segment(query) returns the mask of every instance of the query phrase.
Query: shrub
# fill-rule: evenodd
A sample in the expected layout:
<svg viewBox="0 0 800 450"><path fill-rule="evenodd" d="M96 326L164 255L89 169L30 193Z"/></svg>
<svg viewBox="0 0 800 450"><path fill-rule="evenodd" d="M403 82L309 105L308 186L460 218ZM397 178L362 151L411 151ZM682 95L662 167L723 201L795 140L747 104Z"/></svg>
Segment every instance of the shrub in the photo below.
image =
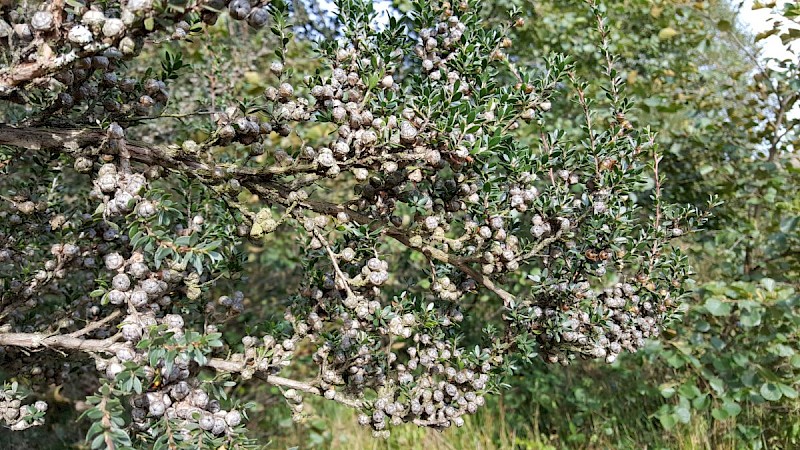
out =
<svg viewBox="0 0 800 450"><path fill-rule="evenodd" d="M522 21L513 10L502 27L481 25L478 1L448 2L415 1L408 12L377 22L371 1L336 1L336 38L320 39L321 31L295 36L290 8L282 1L217 0L176 2L128 1L5 4L6 64L0 71L0 98L20 105L5 112L10 124L1 125L0 278L0 342L6 375L37 387L95 377L83 413L94 422L86 437L92 447L249 446L244 429L249 406L231 397L237 384L278 386L297 419L303 418L303 396L320 396L359 410L358 422L382 436L403 421L434 428L461 426L518 364L539 356L549 363L567 364L578 358L614 361L621 352L639 350L677 310L686 290L686 259L669 241L697 229L705 215L663 202L658 152L650 132L637 130L626 117L631 107L609 53L604 20L593 3L607 78L607 103L596 106L565 56L551 55L535 70L523 70L507 57L509 29ZM216 55L207 73L183 56L196 40L210 40L220 16L268 29L258 56L269 58L268 70L253 76L270 84L261 94L248 93L247 66L234 56ZM585 121L578 141L558 131L531 137L516 134L522 123L545 124L554 114L551 97L566 85L573 88ZM282 308L247 311L264 297L252 266L258 253L294 253L293 273L267 289L286 292ZM40 424L45 409L38 402L23 415L18 396L4 396L4 422L15 429ZM644 191L652 195L653 216L640 212L636 198ZM492 317L470 315L475 304L490 305ZM296 66L292 51L314 59ZM317 38L313 51L299 41ZM218 75L234 82L218 86ZM160 67L149 67L160 53Z"/></svg>

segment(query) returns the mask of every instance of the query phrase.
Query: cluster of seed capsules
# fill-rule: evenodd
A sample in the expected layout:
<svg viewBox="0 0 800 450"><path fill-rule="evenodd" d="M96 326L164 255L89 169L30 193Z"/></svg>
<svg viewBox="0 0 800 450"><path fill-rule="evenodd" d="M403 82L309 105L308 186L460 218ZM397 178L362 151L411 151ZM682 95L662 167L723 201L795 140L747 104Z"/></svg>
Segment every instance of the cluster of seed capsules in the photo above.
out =
<svg viewBox="0 0 800 450"><path fill-rule="evenodd" d="M335 140L331 145L315 149L309 147L305 152L305 157L312 158L330 176L336 176L349 163L371 155L381 154L382 168L388 175L398 170L399 166L388 151L386 144L395 145L401 144L410 145L414 143L421 121L412 110L405 111L402 118L392 115L384 117L372 111L368 103L363 101L368 89L360 74L358 55L354 50L341 48L337 53L335 63L332 69L331 77L312 84L310 92L316 101L315 108L327 114L332 122L337 125ZM386 92L393 92L399 90L391 74L387 72L378 83L378 88ZM368 172L365 168L353 167L354 175L360 179L366 179Z"/></svg>
<svg viewBox="0 0 800 450"><path fill-rule="evenodd" d="M608 363L614 362L622 351L635 352L645 345L645 339L659 336L660 325L667 308L675 304L667 290L653 291L644 278L616 284L599 292L594 291L588 282L569 283L563 282L555 285L551 296L537 298L535 303L527 302L519 308L528 315L528 328L536 334L545 360L552 363L569 364L574 354L587 358L603 359Z"/></svg>
<svg viewBox="0 0 800 450"><path fill-rule="evenodd" d="M108 359L96 358L96 368L114 382L125 369L125 363L135 363L144 372L143 381L147 389L144 394L131 396L131 419L137 428L144 431L150 430L153 422L162 418L195 425L180 427L181 432L188 433L190 429L197 428L218 435L232 432L242 422L242 414L237 410L222 410L218 401L210 398L196 377L199 365L180 352L169 367L161 357L153 367L148 350L137 347L140 340L151 337L153 333L168 333L174 338L179 338L185 334L184 318L178 314L157 314L158 308L149 306L147 302L153 300L144 289L133 291L127 301L132 307L140 295L142 302L137 309L125 316L119 326L122 342L115 345L115 354ZM246 344L246 354L234 354L229 360L244 366L248 358L257 364L241 372L244 379L251 377L256 370L277 372L277 368L287 364L290 355L271 339L265 337L263 349L269 346L272 351L261 350L258 354ZM122 258L115 252L106 256L107 268L116 267ZM217 333L216 326L209 326L205 331L209 333ZM129 269L139 263L129 264Z"/></svg>
<svg viewBox="0 0 800 450"><path fill-rule="evenodd" d="M236 409L228 410L221 409L219 402L210 398L204 390L194 387L185 381L178 381L165 390L160 390L133 397L131 415L134 426L141 430L148 431L152 426L152 420L157 420L163 417L176 423L177 429L188 436L191 429L196 428L218 435L233 433L235 428L242 423L242 413Z"/></svg>
<svg viewBox="0 0 800 450"><path fill-rule="evenodd" d="M117 10L112 3L105 12L98 4L88 8L79 6L72 14L52 11L48 9L39 10L31 16L30 23L35 35L46 40L64 39L64 44L72 47L73 52L63 57L68 60L73 55L80 55L62 70L55 73L54 79L61 84L60 91L49 109L50 113L60 111L66 113L81 104L94 105L88 111L87 118L108 117L123 117L133 115L148 115L167 102L167 94L164 83L151 79L141 83L138 79L121 77L119 73L124 61L137 55L143 44L142 36L133 37L131 32L141 27L141 21L152 8L152 1L131 0ZM177 25L188 30L186 22Z"/></svg>
<svg viewBox="0 0 800 450"><path fill-rule="evenodd" d="M41 400L31 404L22 404L22 397L13 389L3 389L0 393L0 421L12 431L20 431L35 426L44 424L44 413L48 408L47 403Z"/></svg>
<svg viewBox="0 0 800 450"><path fill-rule="evenodd" d="M30 214L37 217L28 217L25 223L33 228L24 232L47 236L53 231L63 231L68 238L66 242L53 244L46 248L46 253L42 255L35 251L33 242L23 246L14 232L1 237L9 247L0 249L0 266L15 267L30 266L30 261L44 258L44 263L27 277L13 278L8 281L6 294L17 303L10 312L2 328L4 332L9 331L33 333L45 330L67 330L98 316L101 308L86 294L63 299L64 290L88 293L95 287L95 276L94 271L97 267L94 250L105 248L109 242L119 237L115 230L105 229L101 226L89 226L93 221L91 215L76 213L67 218L56 209L34 207ZM11 372L25 374L35 383L51 383L60 384L74 376L74 364L47 357L35 358L26 357L23 350L12 347L1 347L0 354L6 368ZM43 203L20 199L18 212L26 214L29 206ZM56 314L49 313L47 303L52 303L51 297L59 300ZM85 240L75 241L71 232L81 228ZM111 336L108 329L96 330L99 337ZM36 308L43 304L42 311Z"/></svg>
<svg viewBox="0 0 800 450"><path fill-rule="evenodd" d="M463 415L474 413L483 405L491 373L503 359L491 349L484 349L472 359L440 332L460 322L465 317L458 308L429 308L424 316L419 313L405 312L397 306L385 306L379 301L369 299L379 295L369 283L364 283L359 272L350 285L354 295L337 300L340 290L331 282L323 282L321 288L308 288L306 294L316 306L313 311L302 316L304 321L290 313L286 318L293 324L296 333L310 337L312 342L320 342L312 358L321 368L319 386L325 399L361 398L367 389L378 392L379 398L363 405L359 423L372 427L376 436L387 436L389 426L407 422L437 428L464 425ZM347 247L337 253L343 272L360 267L382 270L382 261L377 258L366 258L366 264L356 258L353 250ZM392 339L404 351L376 351L382 339ZM336 339L319 339L320 331L331 329L323 323L336 324ZM451 283L445 276L436 281L443 286L435 289L448 289Z"/></svg>
<svg viewBox="0 0 800 450"><path fill-rule="evenodd" d="M236 353L231 356L229 360L241 363L244 367L241 373L244 379L250 379L254 374L258 372L269 375L278 373L281 369L289 365L294 354L297 349L298 342L302 334L297 333L293 336L279 341L274 337L270 335L266 335L261 338L260 344L258 339L252 336L247 336L243 337L242 341L244 349L244 353Z"/></svg>
<svg viewBox="0 0 800 450"><path fill-rule="evenodd" d="M122 336L128 343L117 346L116 354L111 359L97 359L97 370L104 371L109 380L114 380L124 369L124 362L134 362L143 369L148 391L130 398L132 423L140 430L147 431L151 429L153 422L163 418L190 426L179 426L180 432L187 433L192 429L198 428L216 435L232 433L242 421L242 413L236 409L226 410L221 408L219 401L210 397L196 377L199 366L180 352L168 369L162 358L155 367L150 365L147 351L136 347L136 343L151 330L159 325L163 325L159 332L167 332L179 337L184 331L183 317L176 314L168 314L158 318L150 312L128 315L121 324ZM259 340L251 336L245 336L242 340L244 352L227 355L226 361L242 369L238 372L243 380L251 379L255 374L275 374L290 363L296 347L296 339L288 339L278 342L268 335ZM206 333L217 333L217 327L213 324L206 327ZM301 404L297 412L302 410Z"/></svg>
<svg viewBox="0 0 800 450"><path fill-rule="evenodd" d="M163 417L197 425L182 428L182 433L196 427L217 435L232 432L242 421L241 413L236 410L227 411L221 409L218 401L209 398L195 377L198 366L183 354L179 354L169 369L162 358L153 367L147 350L138 348L137 343L154 332L169 333L175 339L185 334L184 318L179 314L165 313L172 309L173 293L186 289L187 293L203 281L198 273L187 269L176 261L169 261L161 269L154 269L150 260L139 250L133 250L127 258L110 246L102 257L102 268L109 274L110 284L103 299L127 312L118 327L123 342L116 345L115 355L107 359L97 358L96 367L112 382L125 370L125 363L133 362L144 371L144 382L148 384L148 393L131 397L131 415L134 425L145 431L150 429L153 421ZM103 164L97 171L94 182L94 196L103 202L105 215L110 218L131 213L146 222L157 214L159 205L145 196L149 182L144 175L123 169L121 162ZM244 295L237 291L232 297L222 296L215 303L236 313L243 310ZM176 225L175 232L184 235L199 231L205 223L204 217L198 215L192 218L186 227ZM115 123L108 128L108 138L111 142L124 140L124 133ZM79 158L76 162L76 170L91 173L93 163ZM285 352L272 352L277 355L276 367L285 357ZM109 227L108 238L115 239L117 235Z"/></svg>
<svg viewBox="0 0 800 450"><path fill-rule="evenodd" d="M302 314L304 321L290 316L296 333L317 341L325 323L336 324L336 340L321 340L313 359L321 368L319 386L326 398L359 398L367 388L379 392L379 399L366 406L370 413L360 416L359 422L372 427L378 435L384 435L388 425L409 422L440 428L464 425L463 415L475 412L484 402L483 396L496 361L490 363L490 350L482 351L479 362L467 363L462 354L449 340L419 331L423 326L414 313L401 314L379 301L389 276L388 263L377 256L361 259L354 248L345 247L331 256L340 267L322 277L318 286L310 286L302 294L314 305L311 312ZM396 200L411 201L406 188L431 179L433 195L420 188L417 195L427 200L418 203L428 212L415 216L411 245L418 247L431 237L444 248L459 251L473 250L494 238L501 239L499 255L508 250L519 251L517 238L506 232L502 218L486 219L488 233L476 222L461 239L446 238L452 213L464 210L466 203L462 198L479 203L478 186L458 172L449 186L444 180L432 176L452 161L463 163L470 155L464 146L451 151L430 146L422 135L426 124L413 108L401 108L398 114L377 114L363 100L368 88L362 79L358 50L344 48L337 50L330 78L311 85L311 94L316 100L316 108L337 125L333 143L320 149L307 148L302 156L313 160L329 176L336 176L346 168L352 170L355 179L362 182L357 191L363 207L391 220ZM455 274L439 277L431 284L436 297L445 300L457 300L465 292L475 289L475 281ZM456 17L426 33L442 40L445 47L455 45L465 27ZM456 72L447 70L446 61L429 53L443 72L433 71L429 75L453 89L457 84L468 92L468 83ZM408 350L404 355L376 351L378 336L407 340ZM390 94L399 90L390 68L380 76L376 88ZM286 103L293 92L288 85L267 90L267 99ZM454 310L437 318L445 327L464 319L460 311ZM380 155L379 166L362 165L350 166L352 162L371 158ZM315 239L310 248L321 249L324 243ZM311 223L304 227L310 231L324 226ZM440 201L445 194L450 202L445 206ZM349 222L345 212L337 219ZM371 172L380 169L380 176L370 176ZM478 139L472 134L468 139L470 144Z"/></svg>
<svg viewBox="0 0 800 450"><path fill-rule="evenodd" d="M384 333L406 339L406 349L400 355L390 351L386 358L377 355L364 344L354 347L355 353L349 353L344 347L338 350L326 348L319 357L329 357L330 376L323 375L326 398L334 398L338 389L348 393L360 392L367 388L373 388L379 393L379 397L364 408L369 412L359 416L358 423L371 426L377 436L385 436L388 426L409 422L436 428L464 425L463 415L475 413L484 403L484 397L495 361L489 358L490 349L483 350L477 363L464 358L463 350L453 346L451 341L434 337L430 334L417 331L421 328L418 320L410 313L392 319ZM459 322L463 317L459 311L451 311L438 319Z"/></svg>
<svg viewBox="0 0 800 450"><path fill-rule="evenodd" d="M263 140L273 132L282 137L288 136L292 131L291 122L306 122L310 121L317 105L311 105L308 99L295 94L295 90L291 83L283 82L277 87L268 87L265 91L264 96L273 106L269 118L253 115L239 116L235 110L231 109L224 112L216 112L212 116L216 122L217 128L215 135L216 144L225 145L236 142L249 146L250 156L258 156L264 153ZM284 151L276 148L272 154L279 165L290 165L295 159ZM277 76L281 76L284 69L283 63L275 61L270 66L270 71ZM190 153L196 153L199 147L192 141L185 141L182 149ZM308 159L313 159L317 153L309 146L302 156Z"/></svg>
<svg viewBox="0 0 800 450"><path fill-rule="evenodd" d="M282 80L263 94L270 103L270 121L254 115L238 116L233 112L215 112L216 130L208 144L240 143L251 146L251 156L264 153L260 142L273 131L284 137L293 132L289 122L307 122L320 118L336 124L331 142L319 147L304 146L297 157L316 163L316 172L332 178L349 169L359 184L353 204L361 215L388 220L397 229L406 232L409 245L431 255L432 249L445 252L454 261L479 266L481 274L495 278L519 269L530 257L519 229L529 231L533 245L559 233L568 234L577 224L562 215L540 212L539 179L525 172L501 193L500 212L488 208L483 182L469 169L472 149L486 142L485 131L500 122L494 101L478 114L478 131L440 134L412 104L379 113L368 98L377 88L384 97L403 93L391 63L367 58L359 47L336 50L329 78L306 79L315 103L299 96L284 74L283 62L274 62L269 69ZM366 257L350 246L334 252L322 238L330 221L324 215L299 221L311 237L309 249L330 258L332 266L301 293L312 311L284 316L293 326L295 335L278 343L272 336L243 338L244 351L227 357L244 379L277 373L288 366L302 338L319 344L313 356L321 371L313 387L329 400L357 399L367 412L357 420L384 436L388 426L408 422L439 428L464 425L463 417L483 405L491 374L503 361L502 353L487 348L468 355L451 340L451 326L463 320L463 314L451 304L476 287L476 281L457 271L432 276L431 291L440 305L412 313L380 301L390 277L388 261L375 254ZM175 264L155 271L137 250L125 257L110 245L99 252L112 281L104 299L127 312L119 327L123 341L111 359L97 359L97 368L112 380L125 370L124 362L134 362L144 369L149 392L132 397L132 419L144 431L160 418L182 420L217 435L231 432L242 420L238 410L226 411L202 389L194 375L197 365L180 354L169 370L162 360L152 367L146 352L135 345L156 328L179 337L184 333L184 316L165 313L173 303L169 293L185 288L190 301L200 297L201 276ZM567 363L572 353L613 361L623 349L634 351L658 331L657 323L669 294L653 291L645 279L594 292L588 282L556 284L552 294L522 304L516 312L527 309L528 323L548 361ZM153 7L149 0L130 0L117 9L85 8L64 24L66 40L90 53L93 44L102 43L105 49L80 59L56 77L65 87L54 106L64 109L108 91L114 95L101 101L105 114L148 114L168 100L166 85L158 80L117 79L117 61L135 53L141 44L126 34ZM102 202L104 216L117 219L132 213L144 221L158 214L158 205L143 196L148 178L125 167L125 131L116 123L110 124L104 144L120 155L120 164L103 164L96 173L92 195ZM438 24L420 31L415 51L427 83L450 94L471 95L470 76L451 69L467 27L451 10ZM261 27L269 15L262 2L209 0L203 5L229 10L231 17ZM257 213L251 228L237 230L241 236L260 237L278 228L268 207ZM74 244L59 244L58 257L44 269L43 281L81 251ZM244 309L242 293L206 303L206 313L214 313L220 306L238 312ZM549 177L564 192L580 181L578 174L559 169ZM51 33L56 25L46 11L39 11L31 25L36 33ZM590 212L598 216L609 212L605 193L591 200ZM393 214L401 201L415 207L410 225ZM302 396L293 388L284 392L296 415L302 411ZM380 73L376 85L369 88L362 75L375 63ZM17 207L20 222L38 206L22 199ZM94 160L78 157L74 169L92 173ZM284 151L274 151L276 164L288 166L296 161ZM285 195L290 202L302 202L310 195L300 188ZM176 232L188 234L204 224L202 216ZM186 140L181 149L193 155L201 151L202 145ZM504 38L492 54L493 60L504 59L501 49L511 44ZM533 103L519 116L527 121L536 115ZM588 258L602 261L595 274L602 277L607 256ZM375 401L363 402L367 389L379 394ZM188 23L176 24L178 38L189 30ZM226 186L238 192L242 184L231 177ZM110 227L102 232L106 241L118 238ZM337 215L339 222L350 222L346 208ZM576 210L588 207L576 199L571 206ZM205 10L203 19L212 22L215 14ZM547 111L550 103L539 102L535 107ZM100 328L94 335L106 337L108 331ZM403 56L398 49L390 57ZM217 332L213 324L205 332Z"/></svg>
<svg viewBox="0 0 800 450"><path fill-rule="evenodd" d="M460 21L458 15L450 15L446 21L439 22L433 27L420 30L419 36L420 40L420 44L415 48L416 55L422 60L421 65L433 80L439 80L442 75L440 69L447 69L447 63L456 56L455 50L462 44L460 41L467 28L465 24ZM465 84L463 88L466 92L469 87Z"/></svg>
<svg viewBox="0 0 800 450"><path fill-rule="evenodd" d="M156 212L149 203L145 203L144 207L140 209L135 208L142 199L141 195L147 186L147 179L142 173L130 173L118 172L116 164L108 163L99 168L91 195L104 203L104 212L107 217L117 217L128 213L136 209L137 214L143 217L149 217L148 214L152 215Z"/></svg>
<svg viewBox="0 0 800 450"><path fill-rule="evenodd" d="M98 360L97 364L98 370L105 370L107 376L113 380L123 369L122 362L134 361L144 369L145 380L149 385L147 392L133 395L130 399L131 408L131 418L134 426L143 431L151 429L153 421L163 418L185 424L178 429L187 434L190 429L197 428L218 435L232 432L242 421L241 412L235 409L229 410L222 409L219 402L208 395L194 376L192 368L197 366L181 354L177 355L169 371L163 363L155 368L147 364L147 353L132 346L124 346L118 349L115 356L107 360ZM168 324L170 332L179 333L182 329L178 327L183 322L179 315L167 315L163 319L139 318L139 323L146 322L164 323ZM132 322L128 319L122 327L129 326Z"/></svg>
<svg viewBox="0 0 800 450"><path fill-rule="evenodd" d="M60 110L65 113L83 103L90 106L86 119L92 123L99 117L118 119L134 115L141 116L152 115L163 109L169 96L161 80L150 79L141 81L119 76L125 61L139 54L147 34L169 31L171 39L183 39L191 33L192 25L183 19L192 15L187 11L159 17L159 21L149 22L157 12L153 0L124 0L108 2L92 1L71 4L69 9L52 2L45 2L35 11L25 10L21 4L7 12L12 24L0 20L0 34L10 39L12 50L17 48L23 61L32 62L49 57L54 48L62 51L55 64L55 78L60 84L59 92L48 111L52 113ZM253 27L260 28L269 23L268 0L203 0L192 6L204 23L215 23L221 11L227 10L233 19L245 21ZM33 41L39 47L46 46L51 52L30 52L26 47Z"/></svg>
<svg viewBox="0 0 800 450"><path fill-rule="evenodd" d="M67 274L66 268L69 264L81 259L82 251L78 245L69 242L64 244L57 244L51 247L51 254L54 258L46 260L43 267L35 272L29 281L17 279L12 279L8 286L10 293L17 294L30 301L35 302L34 296L43 286L47 286L50 281L57 279L63 279ZM21 264L32 255L25 251L15 251L10 247L13 242L10 238L8 241L9 247L0 249L0 264L6 263ZM36 305L32 303L31 307ZM91 264L91 260L87 261Z"/></svg>

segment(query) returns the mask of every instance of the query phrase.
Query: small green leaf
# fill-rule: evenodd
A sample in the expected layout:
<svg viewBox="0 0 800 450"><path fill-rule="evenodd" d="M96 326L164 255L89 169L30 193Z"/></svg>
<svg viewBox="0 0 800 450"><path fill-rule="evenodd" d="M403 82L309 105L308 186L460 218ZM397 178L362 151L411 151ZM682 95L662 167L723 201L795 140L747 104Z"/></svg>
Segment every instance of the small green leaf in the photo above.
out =
<svg viewBox="0 0 800 450"><path fill-rule="evenodd" d="M707 311L711 314L715 316L726 316L730 314L732 309L731 305L715 297L711 297L705 301L704 306Z"/></svg>
<svg viewBox="0 0 800 450"><path fill-rule="evenodd" d="M156 269L160 268L162 260L172 253L172 251L170 248L163 246L159 246L155 253L154 257L154 261Z"/></svg>
<svg viewBox="0 0 800 450"><path fill-rule="evenodd" d="M677 417L673 414L667 409L662 408L662 409L657 416L662 426L666 430L670 430L676 426L677 422Z"/></svg>
<svg viewBox="0 0 800 450"><path fill-rule="evenodd" d="M661 394L664 398L670 398L675 394L676 390L674 386L665 384L662 384L659 389Z"/></svg>
<svg viewBox="0 0 800 450"><path fill-rule="evenodd" d="M734 417L738 415L741 411L741 406L734 401L730 400L726 400L723 404L722 408L725 410L729 417Z"/></svg>
<svg viewBox="0 0 800 450"><path fill-rule="evenodd" d="M703 410L709 406L711 402L710 396L707 394L703 394L696 397L692 400L692 408L696 410Z"/></svg>
<svg viewBox="0 0 800 450"><path fill-rule="evenodd" d="M675 408L675 412L674 414L678 422L685 424L691 420L691 412L688 406L679 406Z"/></svg>
<svg viewBox="0 0 800 450"><path fill-rule="evenodd" d="M755 327L761 324L762 315L760 311L744 311L740 317L740 323L745 327L750 328Z"/></svg>
<svg viewBox="0 0 800 450"><path fill-rule="evenodd" d="M777 385L783 395L784 396L790 399L794 399L798 398L798 392L793 388L792 387L785 384L780 383Z"/></svg>
<svg viewBox="0 0 800 450"><path fill-rule="evenodd" d="M713 408L711 414L714 419L719 420L724 420L730 417L728 413L725 409L721 408Z"/></svg>
<svg viewBox="0 0 800 450"><path fill-rule="evenodd" d="M759 391L759 392L763 398L769 401L778 401L783 395L780 388L776 385L771 383L763 383Z"/></svg>
<svg viewBox="0 0 800 450"><path fill-rule="evenodd" d="M678 391L680 395L688 399L692 399L701 395L701 391L699 389L694 383L693 381L690 381L682 385L681 385Z"/></svg>
<svg viewBox="0 0 800 450"><path fill-rule="evenodd" d="M103 433L100 433L92 440L91 444L91 448L94 449L99 449L103 447L104 445L104 439L105 437Z"/></svg>
<svg viewBox="0 0 800 450"><path fill-rule="evenodd" d="M719 395L723 394L725 391L725 383L718 377L710 377L707 381L712 389Z"/></svg>

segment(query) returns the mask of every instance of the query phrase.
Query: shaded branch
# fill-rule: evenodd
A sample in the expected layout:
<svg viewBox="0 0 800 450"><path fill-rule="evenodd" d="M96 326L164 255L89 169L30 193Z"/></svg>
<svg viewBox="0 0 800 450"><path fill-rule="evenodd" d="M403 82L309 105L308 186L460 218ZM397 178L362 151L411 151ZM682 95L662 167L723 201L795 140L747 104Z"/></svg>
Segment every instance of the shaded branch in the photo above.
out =
<svg viewBox="0 0 800 450"><path fill-rule="evenodd" d="M270 180L277 176L316 171L317 164L310 164L284 167L272 166L257 168L236 167L231 165L211 165L202 161L195 155L186 152L176 146L154 146L126 139L126 149L130 155L130 159L137 162L182 171L186 171L211 178L217 168L228 176L243 179ZM6 145L29 150L46 150L67 153L73 155L97 154L118 155L119 151L115 148L100 145L107 139L104 131L91 129L72 129L25 127L21 128L0 124L0 145Z"/></svg>
<svg viewBox="0 0 800 450"><path fill-rule="evenodd" d="M108 44L91 44L83 51L77 53L74 49L68 53L48 58L41 58L31 62L27 62L0 69L0 98L8 96L15 93L17 89L28 83L34 83L39 79L49 76L67 67L82 57L92 55L108 48Z"/></svg>
<svg viewBox="0 0 800 450"><path fill-rule="evenodd" d="M0 333L0 346L18 347L28 349L36 349L47 348L63 350L71 350L92 353L114 354L120 349L129 348L128 344L116 342L113 338L105 339L84 339L77 337L81 330L70 335L48 335L41 333ZM261 380L273 385L289 388L316 395L322 396L323 392L311 383L298 381L261 372L256 372L255 376ZM235 373L241 372L246 368L245 363L231 361L219 358L213 358L208 360L205 366L214 370ZM353 408L358 408L362 407L362 401L337 393L333 400Z"/></svg>

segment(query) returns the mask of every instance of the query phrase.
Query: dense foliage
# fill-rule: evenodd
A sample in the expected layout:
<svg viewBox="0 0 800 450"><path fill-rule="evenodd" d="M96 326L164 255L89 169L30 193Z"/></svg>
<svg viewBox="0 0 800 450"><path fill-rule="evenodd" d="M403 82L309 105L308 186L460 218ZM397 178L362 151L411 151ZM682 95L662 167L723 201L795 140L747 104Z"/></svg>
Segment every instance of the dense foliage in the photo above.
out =
<svg viewBox="0 0 800 450"><path fill-rule="evenodd" d="M248 445L241 428L247 407L228 397L229 388L252 379L279 386L298 419L302 417L304 394L319 395L362 411L358 421L384 436L389 426L406 422L438 428L461 426L516 363L537 357L566 364L577 357L613 360L623 351L640 349L677 307L684 292L685 258L668 241L696 228L702 215L664 203L653 137L635 130L626 117L629 107L608 50L602 12L595 11L606 67L608 100L599 117L567 58L550 55L539 70L524 71L507 59L508 27L524 23L513 10L504 26L481 26L478 5L417 2L406 15L378 25L370 2L340 1L336 6L337 37L314 44L316 63L301 77L286 58L293 36L286 4L234 2L170 4L146 1L21 5L6 12L14 25L1 78L3 97L25 107L9 110L0 141L5 144L3 270L4 369L12 376L28 376L31 383L64 382L89 361L106 379L96 395L86 398L86 417L95 420L86 437L93 447ZM224 5L230 18L269 28L275 50L269 63L270 85L257 96L223 85L220 96L179 98L168 90L183 70L204 74L186 64L180 44L166 51L159 69L142 70L136 60L165 42L202 39ZM232 343L219 332L260 293L249 290L245 275L250 252L273 234L290 234L303 246L296 251L302 271L285 292L290 297L279 321L255 315L243 321L245 335ZM553 130L533 140L515 137L522 123L546 124L554 91L562 82L574 85L585 123L580 141ZM498 313L487 321L482 333L460 331L469 305L482 290ZM41 423L41 409L23 411L18 399L9 394L4 420L17 429ZM635 200L649 176L653 178L654 215L641 214ZM65 366L58 359L65 351L90 355ZM316 369L292 370L295 364L313 364ZM27 356L42 346L54 351ZM190 117L176 126L161 123ZM525 268L525 279L511 276Z"/></svg>
<svg viewBox="0 0 800 450"><path fill-rule="evenodd" d="M96 448L257 447L282 432L281 416L320 431L306 444L327 446L324 427L307 422L327 401L355 410L351 420L384 437L402 424L439 429L469 425L470 414L507 414L512 427L536 416L539 435L512 445L639 446L676 446L661 434L704 419L711 423L705 445L792 446L798 438L797 271L796 131L797 63L760 61L727 2L543 1L396 1L389 15L378 15L371 1L303 2L263 1L0 1L3 64L0 73L0 345L3 423L21 436L74 421L79 412L87 445ZM797 33L781 26L800 12L793 4L775 12L775 33L789 46ZM496 402L507 382L518 395ZM624 431L643 433L637 445Z"/></svg>
<svg viewBox="0 0 800 450"><path fill-rule="evenodd" d="M539 406L545 434L553 433L576 444L603 441L626 447L628 439L674 447L693 433L700 434L693 446L794 448L798 441L797 365L799 348L797 332L797 157L797 45L797 5L790 2L770 14L771 27L754 37L739 29L734 5L723 2L641 2L607 2L613 52L620 55L618 67L628 81L628 92L638 101L630 116L633 123L647 123L659 130L657 140L665 150L666 199L699 205L710 192L722 199L706 229L683 240L699 282L688 312L665 339L648 347L636 357L624 358L615 367L587 366L556 372L541 366L522 374L518 385L530 395L518 400L520 407L531 402ZM578 2L540 2L516 42L528 42L516 53L522 61L547 50L582 52L576 69L586 77L596 72L597 59L588 45L593 40ZM758 56L758 43L771 36L783 44L793 60L764 60ZM615 400L619 386L627 386L634 395ZM571 426L564 426L561 419L566 410L574 417ZM526 380L531 376L542 380L530 389ZM566 109L564 117L577 117L581 111ZM662 437L664 428L674 433Z"/></svg>

